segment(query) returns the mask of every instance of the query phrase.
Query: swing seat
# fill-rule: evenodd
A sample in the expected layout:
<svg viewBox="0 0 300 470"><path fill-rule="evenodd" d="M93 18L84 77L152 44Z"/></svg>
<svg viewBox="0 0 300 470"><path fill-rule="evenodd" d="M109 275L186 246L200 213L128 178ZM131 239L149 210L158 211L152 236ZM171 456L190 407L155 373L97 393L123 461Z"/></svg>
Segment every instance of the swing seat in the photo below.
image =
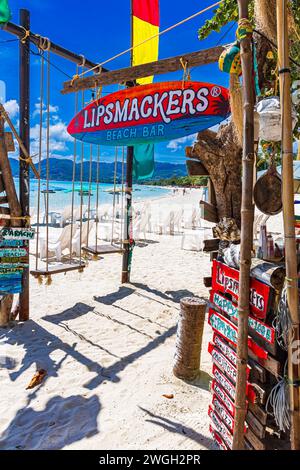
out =
<svg viewBox="0 0 300 470"><path fill-rule="evenodd" d="M59 263L54 265L39 269L30 271L30 274L34 276L34 277L51 275L56 274L65 273L71 271L82 270L86 267L85 263L81 262L82 263L78 262L74 263Z"/></svg>
<svg viewBox="0 0 300 470"><path fill-rule="evenodd" d="M82 247L82 250L87 253L94 255L100 255L116 253L122 253L125 251L120 247L119 247L109 244L103 244L105 245L90 246Z"/></svg>

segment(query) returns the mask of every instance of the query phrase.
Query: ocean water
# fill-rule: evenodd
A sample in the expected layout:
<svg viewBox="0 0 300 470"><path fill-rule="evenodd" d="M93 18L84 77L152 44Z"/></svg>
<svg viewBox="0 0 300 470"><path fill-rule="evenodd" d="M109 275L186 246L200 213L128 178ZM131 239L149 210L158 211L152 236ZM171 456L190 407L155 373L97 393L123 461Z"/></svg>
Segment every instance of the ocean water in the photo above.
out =
<svg viewBox="0 0 300 470"><path fill-rule="evenodd" d="M72 181L53 181L49 181L49 190L54 191L49 194L49 210L55 210L62 209L72 203ZM170 189L134 184L133 191L133 199L137 202L160 197L170 194ZM113 184L100 183L99 188L99 205L104 204L113 204L113 194L109 194L114 188ZM30 207L36 210L38 201L38 181L31 179L30 184ZM90 187L91 189L91 208L95 208L97 200L97 183L92 183ZM79 206L81 198L80 195L80 182L75 182L75 198L74 200L75 206ZM41 210L43 211L45 207L45 195L41 192L40 197ZM46 180L41 180L41 191L45 190L46 190ZM88 205L88 196L83 196L83 204ZM89 190L89 183L83 183L83 190ZM18 178L15 178L15 183L18 192L19 182ZM121 190L121 185L117 184L116 187ZM116 202L118 202L118 198L116 195ZM121 196L119 200L121 203Z"/></svg>

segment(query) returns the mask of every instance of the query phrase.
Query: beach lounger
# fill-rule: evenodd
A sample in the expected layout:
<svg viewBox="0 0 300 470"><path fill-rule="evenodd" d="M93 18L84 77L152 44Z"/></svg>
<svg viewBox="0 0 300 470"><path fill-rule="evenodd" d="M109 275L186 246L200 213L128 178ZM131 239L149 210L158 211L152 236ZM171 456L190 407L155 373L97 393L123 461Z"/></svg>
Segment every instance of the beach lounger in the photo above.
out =
<svg viewBox="0 0 300 470"><path fill-rule="evenodd" d="M64 227L58 239L54 242L49 239L48 246L48 255L54 252L56 261L61 261L62 256L62 252L67 249L70 250L70 244L71 236L75 234L76 236L76 227L73 223L73 230L71 224ZM46 238L40 238L40 260L47 258L47 249Z"/></svg>

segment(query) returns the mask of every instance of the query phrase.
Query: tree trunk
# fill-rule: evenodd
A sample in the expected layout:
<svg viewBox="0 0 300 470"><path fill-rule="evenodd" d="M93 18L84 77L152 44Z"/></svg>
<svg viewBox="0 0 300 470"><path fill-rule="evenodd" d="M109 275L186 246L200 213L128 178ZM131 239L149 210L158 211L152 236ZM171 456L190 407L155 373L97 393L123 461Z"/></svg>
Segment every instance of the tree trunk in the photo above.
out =
<svg viewBox="0 0 300 470"><path fill-rule="evenodd" d="M194 146L187 151L189 157L200 160L203 165L208 172L215 191L218 218L229 217L235 219L238 226L240 226L241 192L241 164L242 150L237 140L233 124L231 123L221 127L217 133L210 130L204 131L198 134L198 139Z"/></svg>

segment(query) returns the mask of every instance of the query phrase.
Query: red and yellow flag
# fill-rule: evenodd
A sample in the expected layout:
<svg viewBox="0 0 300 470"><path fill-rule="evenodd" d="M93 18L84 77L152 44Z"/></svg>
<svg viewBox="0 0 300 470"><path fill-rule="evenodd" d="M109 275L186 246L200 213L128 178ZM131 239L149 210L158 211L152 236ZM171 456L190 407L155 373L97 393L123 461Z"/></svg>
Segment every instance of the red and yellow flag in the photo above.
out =
<svg viewBox="0 0 300 470"><path fill-rule="evenodd" d="M132 40L134 49L133 50L133 55L132 64L133 66L155 61L158 60L159 38L158 34L159 30L160 15L159 14L159 0L132 0L132 12L133 16L132 20L133 24L133 36ZM145 84L152 83L154 77L152 76L136 80L140 85ZM148 41L142 42L150 38L154 38ZM140 46L136 47L138 44L142 44Z"/></svg>

